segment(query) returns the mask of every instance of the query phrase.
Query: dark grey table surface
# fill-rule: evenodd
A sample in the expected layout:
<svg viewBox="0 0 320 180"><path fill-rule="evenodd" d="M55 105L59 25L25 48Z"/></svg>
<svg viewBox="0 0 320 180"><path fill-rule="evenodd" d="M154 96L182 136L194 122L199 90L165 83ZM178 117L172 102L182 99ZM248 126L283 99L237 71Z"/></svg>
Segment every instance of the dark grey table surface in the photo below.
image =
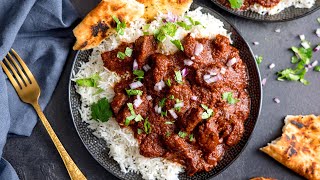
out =
<svg viewBox="0 0 320 180"><path fill-rule="evenodd" d="M247 41L251 46L254 53L258 55L263 55L264 59L260 67L261 75L268 78L264 91L262 112L250 141L247 147L236 161L223 172L213 179L229 180L238 179L244 180L256 176L264 176L277 178L281 180L293 180L302 178L278 163L274 160L258 150L258 149L277 137L281 135L281 129L283 125L283 119L288 114L319 114L320 110L318 105L320 101L319 91L320 87L320 73L310 72L305 77L311 81L311 85L305 86L300 83L286 82L275 81L276 77L275 72L291 66L290 62L290 58L292 54L288 49L292 46L298 46L300 41L298 35L305 34L307 39L311 41L313 44L320 43L319 38L315 35L315 31L320 25L316 20L320 15L319 11L300 19L288 22L274 23L265 23L252 21L236 17L225 12L216 7L208 0L198 0L198 2L207 6L219 12L229 20L242 34ZM41 123L38 123L30 137L22 137L10 138L5 147L4 156L13 166L17 171L20 179L25 180L39 180L37 179L60 180L69 179L67 172L55 148ZM91 156L85 148L77 134L73 124L69 109L68 96L68 83L74 52L72 52L62 74L59 83L49 104L45 110L46 115L60 139L69 153L80 168L89 179L117 179L98 164ZM100 0L85 1L87 0L72 0L79 13L83 16L97 4ZM273 102L273 97L277 97L281 100L281 104L277 104ZM267 68L270 63L275 63L275 68L271 70ZM320 52L314 54L314 60L319 60ZM260 45L252 45L253 41L258 41ZM280 29L281 33L276 33L274 29Z"/></svg>

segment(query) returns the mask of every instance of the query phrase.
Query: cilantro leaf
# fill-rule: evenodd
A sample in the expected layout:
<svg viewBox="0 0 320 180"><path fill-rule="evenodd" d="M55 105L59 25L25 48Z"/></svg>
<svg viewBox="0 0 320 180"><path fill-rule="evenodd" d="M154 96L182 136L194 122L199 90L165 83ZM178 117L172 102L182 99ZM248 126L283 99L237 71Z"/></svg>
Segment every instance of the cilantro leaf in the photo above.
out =
<svg viewBox="0 0 320 180"><path fill-rule="evenodd" d="M133 104L131 103L127 103L128 108L131 114L131 115L136 116L133 106Z"/></svg>
<svg viewBox="0 0 320 180"><path fill-rule="evenodd" d="M152 133L151 132L151 125L149 121L148 122L148 118L146 118L144 122L144 130L146 134Z"/></svg>
<svg viewBox="0 0 320 180"><path fill-rule="evenodd" d="M165 136L168 137L172 134L170 132L166 132Z"/></svg>
<svg viewBox="0 0 320 180"><path fill-rule="evenodd" d="M184 51L184 48L180 40L171 40L171 41L179 50Z"/></svg>
<svg viewBox="0 0 320 180"><path fill-rule="evenodd" d="M263 61L263 57L261 56L257 56L256 59L257 64L260 65L262 62Z"/></svg>
<svg viewBox="0 0 320 180"><path fill-rule="evenodd" d="M76 84L79 86L88 87L97 87L98 83L98 82L101 78L98 73L96 73L91 76L92 77L80 79L76 80Z"/></svg>
<svg viewBox="0 0 320 180"><path fill-rule="evenodd" d="M167 98L162 98L159 103L160 108L161 107L164 107L166 99Z"/></svg>
<svg viewBox="0 0 320 180"><path fill-rule="evenodd" d="M166 121L165 124L172 125L170 124L174 124L174 122L168 121Z"/></svg>
<svg viewBox="0 0 320 180"><path fill-rule="evenodd" d="M192 134L189 135L189 140L192 141L194 140L194 135Z"/></svg>
<svg viewBox="0 0 320 180"><path fill-rule="evenodd" d="M206 111L202 113L202 119L207 119L213 115L213 110L209 108L207 108L209 107L203 104L201 104L201 107Z"/></svg>
<svg viewBox="0 0 320 180"><path fill-rule="evenodd" d="M169 99L173 100L174 99L174 95L170 95L169 98Z"/></svg>
<svg viewBox="0 0 320 180"><path fill-rule="evenodd" d="M226 92L222 94L222 99L224 100L228 100L226 101L230 104L235 104L240 101L240 100L233 98L233 93L231 92Z"/></svg>
<svg viewBox="0 0 320 180"><path fill-rule="evenodd" d="M241 7L243 4L243 0L229 0L229 2L231 6L232 9L237 9L241 8Z"/></svg>
<svg viewBox="0 0 320 180"><path fill-rule="evenodd" d="M179 130L178 136L182 138L185 138L188 134L186 132L180 131Z"/></svg>
<svg viewBox="0 0 320 180"><path fill-rule="evenodd" d="M175 71L175 80L180 84L182 84L182 75L180 69L179 71Z"/></svg>
<svg viewBox="0 0 320 180"><path fill-rule="evenodd" d="M169 79L168 78L166 82L165 80L165 84L169 87L171 86L171 80Z"/></svg>
<svg viewBox="0 0 320 180"><path fill-rule="evenodd" d="M144 71L142 70L135 70L134 69L133 74L137 76L137 79L143 79L144 77Z"/></svg>
<svg viewBox="0 0 320 180"><path fill-rule="evenodd" d="M191 30L192 29L192 25L187 25L185 22L181 21L180 22L176 22L178 25L186 30Z"/></svg>
<svg viewBox="0 0 320 180"><path fill-rule="evenodd" d="M155 36L158 41L163 42L165 41L166 37L166 35L168 35L172 37L175 35L178 28L176 24L171 22L169 22L163 25L163 26L159 28L158 32L155 33Z"/></svg>
<svg viewBox="0 0 320 180"><path fill-rule="evenodd" d="M318 65L314 67L314 71L319 72L320 72L320 66Z"/></svg>
<svg viewBox="0 0 320 180"><path fill-rule="evenodd" d="M291 59L291 63L294 64L298 63L299 62L299 58L298 60L297 56L293 56Z"/></svg>
<svg viewBox="0 0 320 180"><path fill-rule="evenodd" d="M107 99L106 98L102 98L97 102L92 104L91 107L91 115L92 119L103 122L107 122L108 121L111 116L112 118L113 113L112 112L111 107Z"/></svg>
<svg viewBox="0 0 320 180"><path fill-rule="evenodd" d="M122 59L122 60L125 59L126 55L125 53L119 51L117 54L117 58Z"/></svg>
<svg viewBox="0 0 320 180"><path fill-rule="evenodd" d="M126 46L125 53L125 54L127 57L131 57L133 50L131 48L127 47Z"/></svg>
<svg viewBox="0 0 320 180"><path fill-rule="evenodd" d="M190 16L185 16L187 19L188 17L188 19L192 25L197 26L195 25L200 25L202 24L198 21L194 21Z"/></svg>
<svg viewBox="0 0 320 180"><path fill-rule="evenodd" d="M119 35L124 35L124 30L126 27L126 23L125 22L121 22L116 16L112 15L113 20L116 22L117 26L116 25L116 30Z"/></svg>
<svg viewBox="0 0 320 180"><path fill-rule="evenodd" d="M140 128L139 129L138 127L137 132L139 135L143 132Z"/></svg>
<svg viewBox="0 0 320 180"><path fill-rule="evenodd" d="M135 95L142 95L143 91L134 89L126 89L126 93L130 96Z"/></svg>

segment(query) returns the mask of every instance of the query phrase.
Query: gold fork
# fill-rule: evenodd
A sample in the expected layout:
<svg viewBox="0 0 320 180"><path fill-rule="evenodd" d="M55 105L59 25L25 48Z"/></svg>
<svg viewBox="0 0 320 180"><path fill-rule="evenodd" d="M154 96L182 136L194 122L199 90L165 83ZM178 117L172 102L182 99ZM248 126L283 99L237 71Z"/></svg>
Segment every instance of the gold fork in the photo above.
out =
<svg viewBox="0 0 320 180"><path fill-rule="evenodd" d="M40 94L40 88L36 80L31 72L24 62L16 52L12 48L11 50L15 58L8 51L7 57L4 58L5 64L4 61L0 62L3 69L19 96L22 101L26 103L31 104L34 108L53 142L61 157L65 165L71 179L74 180L86 180L86 178L74 162L65 149L52 128L50 124L43 113L39 105L38 101ZM9 68L12 72L10 74ZM16 59L18 62L17 64Z"/></svg>

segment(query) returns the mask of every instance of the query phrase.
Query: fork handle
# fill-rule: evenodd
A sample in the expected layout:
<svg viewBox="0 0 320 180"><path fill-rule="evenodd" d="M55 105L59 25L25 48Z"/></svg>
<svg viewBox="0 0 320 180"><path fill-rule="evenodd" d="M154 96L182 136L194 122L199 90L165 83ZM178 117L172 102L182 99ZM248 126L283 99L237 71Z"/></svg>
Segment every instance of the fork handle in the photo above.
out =
<svg viewBox="0 0 320 180"><path fill-rule="evenodd" d="M46 118L42 110L41 109L40 105L39 106L38 102L32 104L44 126L48 133L55 146L59 153L63 161L71 179L72 180L86 180L86 178L74 162L67 152L55 133L50 124Z"/></svg>

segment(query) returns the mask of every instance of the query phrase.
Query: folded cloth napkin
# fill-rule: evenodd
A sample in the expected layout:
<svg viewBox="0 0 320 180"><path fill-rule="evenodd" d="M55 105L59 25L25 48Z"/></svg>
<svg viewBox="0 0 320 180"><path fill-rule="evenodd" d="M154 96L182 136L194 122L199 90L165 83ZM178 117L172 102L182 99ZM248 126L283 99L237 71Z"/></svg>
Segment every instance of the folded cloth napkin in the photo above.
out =
<svg viewBox="0 0 320 180"><path fill-rule="evenodd" d="M36 78L41 88L40 106L43 108L47 105L58 81L73 41L71 27L73 23L77 18L77 14L69 0L0 0L0 60L2 60L12 46L24 60ZM0 69L0 106L1 110L0 123L0 180L14 180L19 178L10 164L2 158L3 148L5 144L8 134L14 134L18 135L29 136L37 121L37 116L32 107L21 102L11 84L4 73Z"/></svg>

